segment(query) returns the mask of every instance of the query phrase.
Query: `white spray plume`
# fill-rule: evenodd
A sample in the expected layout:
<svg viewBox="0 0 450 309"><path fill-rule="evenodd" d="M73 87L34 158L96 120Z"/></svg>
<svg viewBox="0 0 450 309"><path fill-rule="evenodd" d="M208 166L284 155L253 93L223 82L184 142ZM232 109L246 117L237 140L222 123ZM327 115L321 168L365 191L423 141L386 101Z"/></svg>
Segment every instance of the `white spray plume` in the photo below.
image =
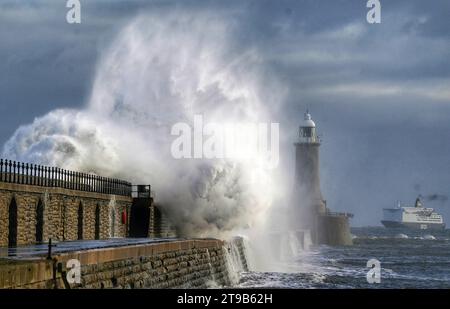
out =
<svg viewBox="0 0 450 309"><path fill-rule="evenodd" d="M280 182L274 179L273 171L256 166L250 162L236 162L228 160L172 159L170 146L174 138L170 133L171 126L179 121L191 123L195 114L200 114L209 122L226 123L267 121L271 116L265 104L275 104L282 100L282 92L271 97L267 95L261 76L261 59L257 50L251 48L237 52L232 41L237 25L214 14L198 13L173 13L162 16L148 15L138 17L124 28L100 60L90 99L82 110L55 110L27 125L20 127L4 146L3 155L9 158L126 179L134 183L151 184L157 199L182 233L189 236L224 236L262 221L280 187Z"/></svg>

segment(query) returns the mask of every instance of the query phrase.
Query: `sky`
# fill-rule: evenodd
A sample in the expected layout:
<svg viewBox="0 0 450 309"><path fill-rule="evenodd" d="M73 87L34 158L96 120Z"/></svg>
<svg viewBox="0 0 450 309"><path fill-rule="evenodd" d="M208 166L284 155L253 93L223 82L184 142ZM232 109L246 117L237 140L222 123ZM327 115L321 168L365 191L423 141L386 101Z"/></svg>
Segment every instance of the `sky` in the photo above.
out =
<svg viewBox="0 0 450 309"><path fill-rule="evenodd" d="M267 104L274 112L275 121L280 123L282 154L288 154L282 159L285 166L293 166L296 132L304 112L308 107L323 139L320 152L322 192L331 210L353 212L352 226L380 225L382 207L396 206L398 200L412 204L418 195L439 197L424 203L442 212L450 225L450 129L450 1L382 0L381 24L369 24L366 20L367 9L365 0L322 0L271 1L267 0L213 1L192 0L172 1L115 0L81 1L82 24L67 24L65 1L17 1L3 0L0 4L0 146L4 144L20 126L57 108L82 108L89 97L99 58L123 27L138 15L150 12L163 15L173 11L210 11L222 16L240 30L233 33L231 52L238 56L242 50L258 50L267 79L277 85L268 84L266 89L283 92L282 106L273 106L269 95Z"/></svg>

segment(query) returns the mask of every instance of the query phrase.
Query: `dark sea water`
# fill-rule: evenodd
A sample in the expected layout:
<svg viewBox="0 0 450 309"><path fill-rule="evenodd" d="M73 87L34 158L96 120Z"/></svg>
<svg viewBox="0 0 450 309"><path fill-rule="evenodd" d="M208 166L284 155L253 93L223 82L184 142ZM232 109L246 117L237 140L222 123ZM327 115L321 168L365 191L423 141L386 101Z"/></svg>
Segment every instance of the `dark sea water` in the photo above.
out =
<svg viewBox="0 0 450 309"><path fill-rule="evenodd" d="M320 246L311 247L309 250L300 252L296 258L286 263L287 272L248 272L242 274L239 285L241 287L313 288L422 288L426 289L441 288L450 288L450 230L440 231L419 231L395 229L386 229L382 227L352 228L354 245L338 247ZM366 276L368 270L367 261L374 258L381 262L381 283L368 284Z"/></svg>

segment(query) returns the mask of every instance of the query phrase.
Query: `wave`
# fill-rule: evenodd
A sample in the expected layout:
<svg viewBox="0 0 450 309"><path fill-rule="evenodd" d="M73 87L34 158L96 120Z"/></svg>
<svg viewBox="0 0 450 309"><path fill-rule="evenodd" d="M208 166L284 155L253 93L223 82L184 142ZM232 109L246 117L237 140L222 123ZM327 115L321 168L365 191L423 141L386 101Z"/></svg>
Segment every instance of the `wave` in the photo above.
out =
<svg viewBox="0 0 450 309"><path fill-rule="evenodd" d="M395 238L400 239L409 239L409 236L405 234L401 233L400 233L396 235Z"/></svg>

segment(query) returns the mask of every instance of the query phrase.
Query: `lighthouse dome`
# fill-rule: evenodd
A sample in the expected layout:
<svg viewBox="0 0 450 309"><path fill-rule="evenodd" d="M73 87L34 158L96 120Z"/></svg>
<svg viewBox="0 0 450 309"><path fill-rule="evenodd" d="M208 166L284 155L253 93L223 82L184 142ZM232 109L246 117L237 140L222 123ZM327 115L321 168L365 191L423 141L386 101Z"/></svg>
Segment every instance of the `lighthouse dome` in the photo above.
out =
<svg viewBox="0 0 450 309"><path fill-rule="evenodd" d="M301 124L300 126L303 127L315 128L316 125L315 124L311 117L311 116L308 111L304 114L304 119Z"/></svg>

